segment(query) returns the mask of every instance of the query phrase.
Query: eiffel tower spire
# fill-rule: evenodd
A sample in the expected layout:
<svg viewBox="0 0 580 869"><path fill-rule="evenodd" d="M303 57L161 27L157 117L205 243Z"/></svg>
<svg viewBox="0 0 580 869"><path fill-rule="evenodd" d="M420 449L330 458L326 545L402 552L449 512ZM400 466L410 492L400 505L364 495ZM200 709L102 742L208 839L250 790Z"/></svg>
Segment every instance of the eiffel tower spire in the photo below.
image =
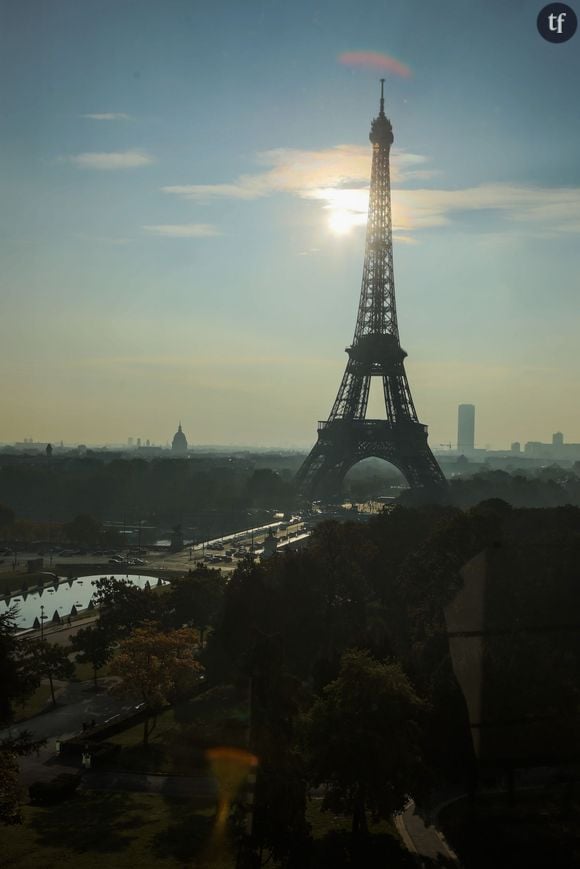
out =
<svg viewBox="0 0 580 869"><path fill-rule="evenodd" d="M384 82L382 78L379 114L372 122L369 136L373 150L364 264L358 312L352 345L346 349L349 358L339 390L327 421L319 423L317 443L296 476L301 490L306 497L338 497L343 479L350 467L365 458L375 456L389 461L401 471L411 487L433 493L446 487L444 477L427 444L427 427L419 423L404 368L405 351L400 346L396 307L393 256L390 178L390 148L394 140L392 126L384 111ZM386 420L366 420L371 380L374 376L382 379L386 416Z"/></svg>

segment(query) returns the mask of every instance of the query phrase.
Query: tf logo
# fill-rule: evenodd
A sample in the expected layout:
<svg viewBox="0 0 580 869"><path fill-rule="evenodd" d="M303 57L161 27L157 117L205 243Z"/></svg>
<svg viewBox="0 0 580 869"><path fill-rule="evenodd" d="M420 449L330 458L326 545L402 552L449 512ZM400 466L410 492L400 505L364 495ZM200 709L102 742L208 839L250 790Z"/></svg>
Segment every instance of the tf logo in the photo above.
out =
<svg viewBox="0 0 580 869"><path fill-rule="evenodd" d="M538 15L537 20L537 27L541 36L548 41L554 43L559 43L568 41L575 33L577 28L577 17L573 9L569 6L563 3L551 3L543 8Z"/></svg>

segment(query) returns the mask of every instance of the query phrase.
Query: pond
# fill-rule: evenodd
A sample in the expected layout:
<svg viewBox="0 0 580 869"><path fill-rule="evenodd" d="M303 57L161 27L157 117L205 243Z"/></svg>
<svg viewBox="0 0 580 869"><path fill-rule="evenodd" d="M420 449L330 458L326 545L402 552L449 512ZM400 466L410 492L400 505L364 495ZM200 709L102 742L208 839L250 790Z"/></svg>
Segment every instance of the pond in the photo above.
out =
<svg viewBox="0 0 580 869"><path fill-rule="evenodd" d="M23 629L32 627L35 619L41 616L41 606L44 606L45 626L49 626L52 622L56 611L61 618L66 619L74 606L78 612L87 608L95 591L94 584L103 574L85 576L75 579L59 578L58 585L46 585L41 589L37 589L26 595L19 594L9 599L0 600L0 615L13 606L18 607L16 623L19 628ZM142 575L106 574L120 580L124 580L140 588L145 588L148 584L152 587L157 585L159 581L157 577Z"/></svg>

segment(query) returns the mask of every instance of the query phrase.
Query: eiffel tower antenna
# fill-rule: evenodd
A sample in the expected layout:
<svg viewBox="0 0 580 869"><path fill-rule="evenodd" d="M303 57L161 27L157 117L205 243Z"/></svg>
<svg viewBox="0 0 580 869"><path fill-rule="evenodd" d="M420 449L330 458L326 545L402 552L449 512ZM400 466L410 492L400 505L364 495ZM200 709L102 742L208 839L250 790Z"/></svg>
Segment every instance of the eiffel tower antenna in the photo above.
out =
<svg viewBox="0 0 580 869"><path fill-rule="evenodd" d="M318 440L297 474L298 488L305 498L339 499L343 478L353 465L366 458L376 457L386 460L399 469L412 489L420 490L427 498L437 498L446 487L445 479L427 443L427 427L419 422L404 367L405 352L400 346L394 282L390 176L390 148L394 140L391 122L384 113L384 79L381 79L380 112L371 124L372 162L365 254L359 306L352 345L346 349L348 359L344 375L328 418L318 424ZM386 419L367 419L366 414L372 377L382 378Z"/></svg>

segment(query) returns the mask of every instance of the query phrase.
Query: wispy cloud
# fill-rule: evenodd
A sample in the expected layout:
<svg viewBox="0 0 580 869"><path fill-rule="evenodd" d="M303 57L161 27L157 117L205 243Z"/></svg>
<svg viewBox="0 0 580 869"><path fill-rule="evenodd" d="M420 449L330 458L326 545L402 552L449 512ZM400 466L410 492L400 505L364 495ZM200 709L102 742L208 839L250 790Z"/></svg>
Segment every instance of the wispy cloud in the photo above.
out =
<svg viewBox="0 0 580 869"><path fill-rule="evenodd" d="M77 233L74 237L79 240L94 243L116 245L124 245L129 244L132 239L127 237L101 236L90 235L83 233Z"/></svg>
<svg viewBox="0 0 580 869"><path fill-rule="evenodd" d="M407 184L435 180L440 173L429 166L427 157L394 149L392 161L393 201L393 227L400 241L412 243L412 232L449 225L462 213L492 213L529 232L532 224L534 233L576 233L580 231L580 190L576 188L555 188L493 183L459 189L411 187ZM175 185L162 188L165 193L200 202L225 199L253 200L282 193L320 202L323 208L347 218L351 226L366 224L371 156L366 146L339 145L321 150L276 149L260 153L257 160L266 167L263 171L240 176L231 182L197 185Z"/></svg>
<svg viewBox="0 0 580 869"><path fill-rule="evenodd" d="M148 232L152 234L164 237L181 238L196 238L217 236L221 234L217 227L207 224L196 224L156 225L145 225L143 228Z"/></svg>
<svg viewBox="0 0 580 869"><path fill-rule="evenodd" d="M288 193L311 199L313 191L323 188L339 188L351 183L368 184L371 164L371 156L368 146L338 145L330 148L313 151L281 148L262 152L257 155L258 162L269 167L261 172L242 175L231 182L212 184L192 184L165 186L162 192L197 201L208 201L221 198L256 199L279 193ZM393 156L393 179L399 181L430 177L435 173L425 168L426 156L394 151Z"/></svg>
<svg viewBox="0 0 580 869"><path fill-rule="evenodd" d="M474 212L497 212L506 220L528 226L534 225L550 232L576 233L580 232L580 188L554 188L492 183L455 190L435 189L398 189L394 194L394 223L401 229L422 229L448 225L456 214Z"/></svg>
<svg viewBox="0 0 580 869"><path fill-rule="evenodd" d="M107 112L105 113L86 113L79 116L83 118L99 121L132 120L132 116L126 113L114 112Z"/></svg>
<svg viewBox="0 0 580 869"><path fill-rule="evenodd" d="M78 168L100 170L117 170L137 168L149 165L155 162L153 157L145 151L139 150L129 150L121 152L87 152L63 158Z"/></svg>

